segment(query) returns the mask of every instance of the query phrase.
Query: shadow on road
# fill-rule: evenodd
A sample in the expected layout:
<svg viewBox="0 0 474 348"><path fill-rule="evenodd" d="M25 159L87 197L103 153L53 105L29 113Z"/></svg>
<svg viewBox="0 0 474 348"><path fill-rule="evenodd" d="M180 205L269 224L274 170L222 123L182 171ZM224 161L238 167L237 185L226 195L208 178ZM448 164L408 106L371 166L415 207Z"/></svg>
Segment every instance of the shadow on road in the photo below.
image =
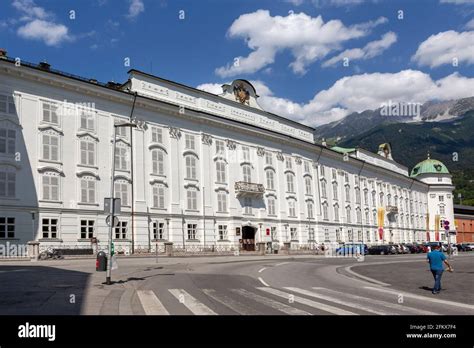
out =
<svg viewBox="0 0 474 348"><path fill-rule="evenodd" d="M4 266L0 264L0 315L76 315L80 314L82 304L84 300L84 293L87 286L90 275L87 273L62 269L53 267L41 266L26 265Z"/></svg>

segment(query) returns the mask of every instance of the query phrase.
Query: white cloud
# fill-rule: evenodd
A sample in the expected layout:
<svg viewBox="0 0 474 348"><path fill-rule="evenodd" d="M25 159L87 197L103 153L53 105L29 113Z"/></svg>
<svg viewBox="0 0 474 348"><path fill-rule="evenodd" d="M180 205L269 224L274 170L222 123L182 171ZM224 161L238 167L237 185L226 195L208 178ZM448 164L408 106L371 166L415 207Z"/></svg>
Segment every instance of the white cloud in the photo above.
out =
<svg viewBox="0 0 474 348"><path fill-rule="evenodd" d="M72 40L68 33L68 28L62 24L58 24L38 19L32 21L19 28L17 32L20 37L27 39L31 39L35 40L44 41L46 45L51 46L55 46L63 42Z"/></svg>
<svg viewBox="0 0 474 348"><path fill-rule="evenodd" d="M137 17L141 12L144 12L145 8L144 4L142 0L130 0L130 4L129 9L127 16L128 18L133 19Z"/></svg>
<svg viewBox="0 0 474 348"><path fill-rule="evenodd" d="M210 93L218 95L223 93L222 87L222 84L212 83L205 83L197 86L196 88Z"/></svg>
<svg viewBox="0 0 474 348"><path fill-rule="evenodd" d="M467 23L466 22L465 29L471 30L474 30L474 18L472 19Z"/></svg>
<svg viewBox="0 0 474 348"><path fill-rule="evenodd" d="M359 112L369 109L376 109L388 101L410 103L422 103L432 100L448 100L472 96L474 92L474 78L468 78L455 73L435 81L428 74L415 70L404 70L396 73L374 73L349 76L341 78L330 87L317 93L312 99L305 103L298 103L288 99L274 96L271 90L261 81L251 81L260 97L258 101L265 110L311 126L316 126L338 120L351 112ZM196 88L207 90L212 93L221 94L220 84L202 84Z"/></svg>
<svg viewBox="0 0 474 348"><path fill-rule="evenodd" d="M303 0L284 0L285 2L290 3L295 6L299 6L305 1Z"/></svg>
<svg viewBox="0 0 474 348"><path fill-rule="evenodd" d="M49 46L55 46L66 41L72 41L74 38L69 34L69 30L65 25L54 22L54 15L43 8L39 6L37 6L33 0L14 0L12 6L22 14L20 21L25 23L17 29L17 35L25 39L42 41Z"/></svg>
<svg viewBox="0 0 474 348"><path fill-rule="evenodd" d="M69 30L65 25L54 22L54 15L43 8L39 6L37 6L33 0L14 0L11 5L22 14L22 16L19 21L23 23L17 30L17 34L24 39L43 41L47 46L55 46L67 41L73 41L74 37L69 34Z"/></svg>
<svg viewBox="0 0 474 348"><path fill-rule="evenodd" d="M22 20L43 19L47 19L52 17L53 15L45 10L45 9L36 5L33 0L13 0L12 6L19 11L23 13Z"/></svg>
<svg viewBox="0 0 474 348"><path fill-rule="evenodd" d="M290 14L285 17L279 16L272 17L267 9L242 15L234 21L228 31L228 37L233 38L243 38L252 52L246 57L237 57L233 63L216 69L216 74L223 77L254 73L266 67L274 62L276 54L285 50L289 50L295 59L290 65L294 73L304 74L308 66L315 61L323 58L333 51L340 50L343 43L349 40L363 37L369 34L374 27L388 21L383 16L377 20L350 26L346 26L339 20L332 20L325 23L320 15L314 18L303 13L295 14Z"/></svg>
<svg viewBox="0 0 474 348"><path fill-rule="evenodd" d="M440 3L445 3L456 4L474 4L474 0L440 0Z"/></svg>
<svg viewBox="0 0 474 348"><path fill-rule="evenodd" d="M429 66L433 68L446 64L452 64L453 59L457 59L459 63L474 64L474 31L458 32L452 30L443 32L431 36L426 40L420 44L412 60L416 62L421 66Z"/></svg>
<svg viewBox="0 0 474 348"><path fill-rule="evenodd" d="M370 42L362 48L349 49L342 52L336 56L326 61L322 65L322 67L326 67L333 66L345 58L347 58L350 60L356 60L360 59L364 60L372 58L381 54L387 49L394 44L397 40L397 36L394 32L389 32L384 34L380 40Z"/></svg>
<svg viewBox="0 0 474 348"><path fill-rule="evenodd" d="M338 7L354 5L358 5L364 2L364 0L312 0L313 4L317 7L333 6Z"/></svg>

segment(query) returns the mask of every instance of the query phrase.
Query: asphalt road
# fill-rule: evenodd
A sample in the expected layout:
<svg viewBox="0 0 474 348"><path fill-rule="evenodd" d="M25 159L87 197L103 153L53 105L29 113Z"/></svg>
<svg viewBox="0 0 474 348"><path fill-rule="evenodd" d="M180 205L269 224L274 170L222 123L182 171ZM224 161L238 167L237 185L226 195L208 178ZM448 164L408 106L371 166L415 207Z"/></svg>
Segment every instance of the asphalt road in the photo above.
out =
<svg viewBox="0 0 474 348"><path fill-rule="evenodd" d="M417 315L474 314L472 292L474 253L458 256L453 262L456 272L445 276L445 293L435 296L422 288L432 286L432 277L426 270L425 255L368 256L364 259L344 258L327 258L319 256L285 257L160 258L157 263L153 258L141 259L135 258L119 259L119 269L113 271L114 285L104 285L105 273L95 271L95 260L77 260L45 261L33 263L24 261L0 263L0 314L100 314L123 315L143 314L152 315L260 315Z"/></svg>

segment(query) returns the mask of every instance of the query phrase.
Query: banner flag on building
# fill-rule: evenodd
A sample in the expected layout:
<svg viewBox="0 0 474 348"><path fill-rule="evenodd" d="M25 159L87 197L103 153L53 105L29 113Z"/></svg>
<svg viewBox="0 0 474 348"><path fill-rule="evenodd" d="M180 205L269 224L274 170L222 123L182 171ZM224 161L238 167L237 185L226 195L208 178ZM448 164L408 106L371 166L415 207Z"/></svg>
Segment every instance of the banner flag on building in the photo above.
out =
<svg viewBox="0 0 474 348"><path fill-rule="evenodd" d="M439 236L440 220L440 215L436 214L435 217L435 241L439 241Z"/></svg>
<svg viewBox="0 0 474 348"><path fill-rule="evenodd" d="M378 210L378 217L379 237L382 241L384 232L383 227L384 229L385 214L385 210L383 207L379 207Z"/></svg>

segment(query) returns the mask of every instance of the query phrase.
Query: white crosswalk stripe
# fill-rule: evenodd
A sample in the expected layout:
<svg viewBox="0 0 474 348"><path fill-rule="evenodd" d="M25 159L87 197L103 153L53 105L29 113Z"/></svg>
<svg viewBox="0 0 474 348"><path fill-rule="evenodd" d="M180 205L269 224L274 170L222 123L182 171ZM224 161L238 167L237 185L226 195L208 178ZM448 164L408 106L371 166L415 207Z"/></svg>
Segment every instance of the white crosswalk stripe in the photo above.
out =
<svg viewBox="0 0 474 348"><path fill-rule="evenodd" d="M231 289L231 291L245 297L255 301L263 304L272 308L290 315L312 315L311 313L292 307L271 299L259 295L248 291L244 289ZM269 289L268 287L263 289Z"/></svg>
<svg viewBox="0 0 474 348"><path fill-rule="evenodd" d="M218 293L213 289L203 289L203 292L208 296L214 300L226 306L235 312L244 315L257 315L261 313L250 307L235 300L230 297L223 294Z"/></svg>
<svg viewBox="0 0 474 348"><path fill-rule="evenodd" d="M144 310L147 315L169 315L169 312L168 312L152 290L137 290L137 295L141 303Z"/></svg>
<svg viewBox="0 0 474 348"><path fill-rule="evenodd" d="M197 315L217 315L217 313L196 299L183 289L169 289L167 290L194 314Z"/></svg>
<svg viewBox="0 0 474 348"><path fill-rule="evenodd" d="M347 306L359 308L365 311L377 314L386 315L437 315L437 313L407 306L403 304L397 304L365 297L344 293L330 289L318 287L313 287L316 293L312 292L308 295L334 302L338 302ZM346 298L354 300L359 302L346 301Z"/></svg>
<svg viewBox="0 0 474 348"><path fill-rule="evenodd" d="M384 288L365 286L364 289L375 290L373 291L383 292L398 296L398 295L402 295L407 298L412 298L418 300L441 304L459 307L463 309L468 309L472 311L474 310L474 305L467 304L453 301L439 299L431 298L424 296L409 293L400 291L392 290Z"/></svg>
<svg viewBox="0 0 474 348"><path fill-rule="evenodd" d="M258 289L275 295L283 298L288 299L293 298L294 302L300 303L310 307L334 314L341 315L359 315L356 313L352 312L336 307L304 298L297 296L293 294L281 291L276 289L260 287Z"/></svg>

